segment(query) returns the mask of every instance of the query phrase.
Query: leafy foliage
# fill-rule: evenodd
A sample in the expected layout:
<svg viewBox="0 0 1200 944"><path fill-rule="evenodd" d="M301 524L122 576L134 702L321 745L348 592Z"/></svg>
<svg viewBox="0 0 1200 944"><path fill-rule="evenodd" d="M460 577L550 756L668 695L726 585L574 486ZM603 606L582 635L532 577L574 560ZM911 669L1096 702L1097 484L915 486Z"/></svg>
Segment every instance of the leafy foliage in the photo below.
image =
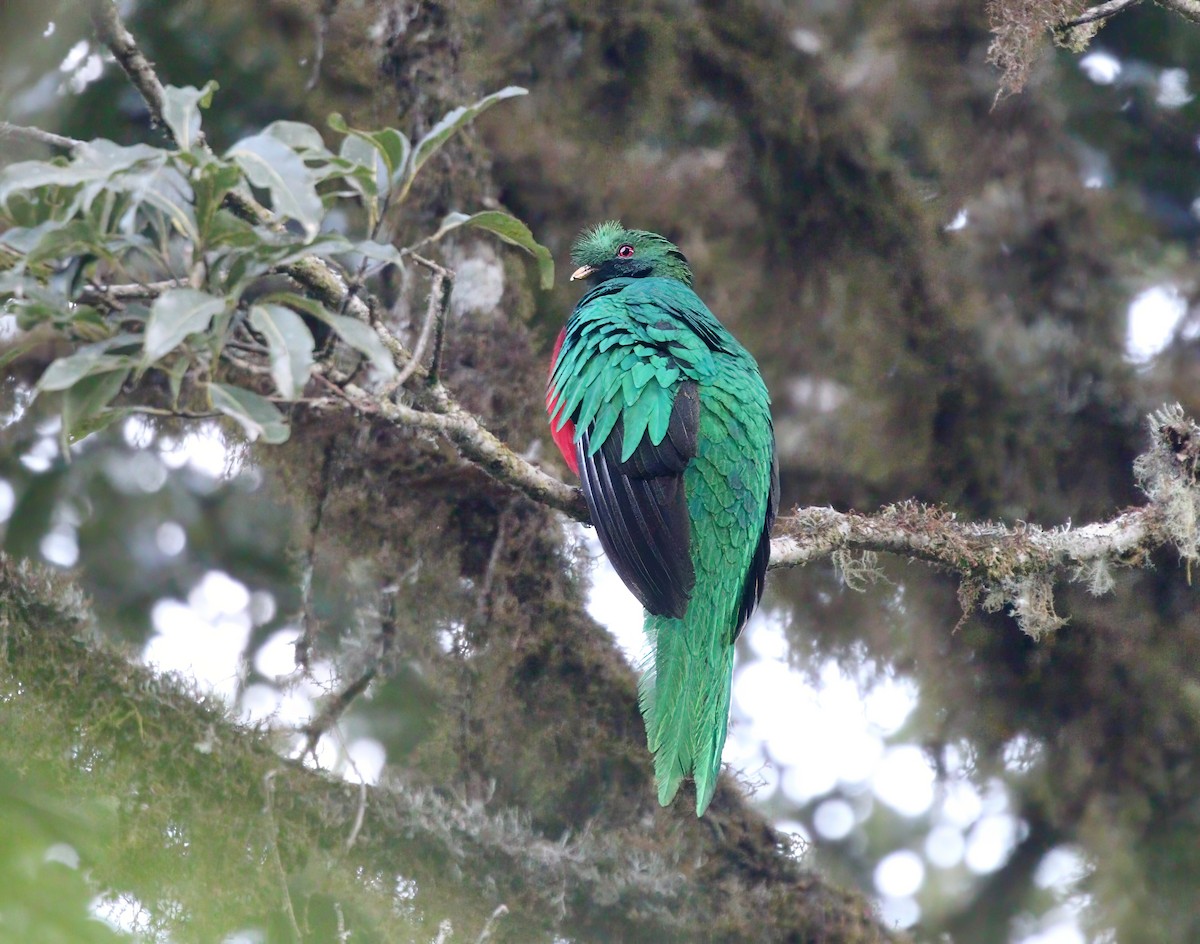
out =
<svg viewBox="0 0 1200 944"><path fill-rule="evenodd" d="M290 278L279 291L279 277L308 257L321 257L348 286L388 266L405 266L407 253L381 241L383 213L406 198L419 171L457 132L492 105L525 92L511 86L448 113L414 145L399 129L353 130L335 113L328 124L342 138L335 153L311 124L279 120L216 156L202 144L201 115L218 87L212 81L201 88L166 88L163 114L177 147L124 146L100 139L78 145L69 158L15 163L0 173L0 300L25 331L44 328L83 345L49 365L36 390L63 394L64 440L71 441L127 413L120 400L131 384L161 377L170 396L169 409L186 408L231 416L250 438L278 444L289 437L289 424L281 406L301 398L318 361L318 340L330 332L386 379L398 368L373 326L315 297ZM544 288L553 283L553 259L521 221L500 210L451 214L422 247L466 225L489 233L534 255ZM254 375L236 366L230 349L264 355L271 388L249 389ZM258 199L270 214L253 211Z"/></svg>

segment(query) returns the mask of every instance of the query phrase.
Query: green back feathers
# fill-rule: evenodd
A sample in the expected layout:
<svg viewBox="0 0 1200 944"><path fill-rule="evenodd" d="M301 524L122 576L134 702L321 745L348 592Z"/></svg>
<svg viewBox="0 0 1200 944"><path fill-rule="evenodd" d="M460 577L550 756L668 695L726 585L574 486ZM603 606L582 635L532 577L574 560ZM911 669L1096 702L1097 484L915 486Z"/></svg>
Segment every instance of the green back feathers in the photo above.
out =
<svg viewBox="0 0 1200 944"><path fill-rule="evenodd" d="M558 429L569 419L575 423L577 438L591 426L591 452L595 452L620 419L624 425L625 460L646 431L655 445L662 441L678 385L684 381L708 382L716 375L715 353L727 354L746 362L750 371L755 370L753 360L685 283L673 278L651 276L646 278L622 277L593 289L581 299L566 327L563 345L551 371L550 386L556 393L551 411L552 428Z"/></svg>

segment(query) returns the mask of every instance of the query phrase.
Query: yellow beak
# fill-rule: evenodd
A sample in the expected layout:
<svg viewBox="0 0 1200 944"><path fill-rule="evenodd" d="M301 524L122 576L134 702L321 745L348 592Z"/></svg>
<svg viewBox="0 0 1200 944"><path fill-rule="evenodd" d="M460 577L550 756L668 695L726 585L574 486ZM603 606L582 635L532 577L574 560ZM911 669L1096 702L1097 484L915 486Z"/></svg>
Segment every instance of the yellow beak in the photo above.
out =
<svg viewBox="0 0 1200 944"><path fill-rule="evenodd" d="M576 269L571 275L569 281L573 281L586 278L595 271L594 267L583 265Z"/></svg>

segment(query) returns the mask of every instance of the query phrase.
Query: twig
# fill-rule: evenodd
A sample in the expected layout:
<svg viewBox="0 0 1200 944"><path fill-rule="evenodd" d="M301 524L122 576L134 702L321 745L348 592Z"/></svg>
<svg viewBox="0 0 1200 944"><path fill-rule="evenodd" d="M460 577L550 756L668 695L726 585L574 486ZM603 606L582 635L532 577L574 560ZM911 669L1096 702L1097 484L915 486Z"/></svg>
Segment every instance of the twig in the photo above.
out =
<svg viewBox="0 0 1200 944"><path fill-rule="evenodd" d="M367 784L359 772L359 784L360 790L359 803L357 807L351 829L346 839L345 848L348 853L356 842L364 822L368 793ZM348 753L346 758L353 764Z"/></svg>
<svg viewBox="0 0 1200 944"><path fill-rule="evenodd" d="M1057 30L1067 32L1081 26L1107 19L1141 2L1141 0L1108 0L1085 10L1082 14L1059 24ZM1200 0L1154 0L1158 5L1175 12L1194 23L1200 23Z"/></svg>
<svg viewBox="0 0 1200 944"><path fill-rule="evenodd" d="M78 301L82 303L93 304L99 303L106 304L113 309L121 308L124 303L130 301L153 300L170 289L187 286L187 281L180 279L170 279L154 282L105 285L89 284L80 294Z"/></svg>
<svg viewBox="0 0 1200 944"><path fill-rule="evenodd" d="M474 617L476 624L481 626L487 623L493 609L492 600L492 589L494 584L495 571L506 542L514 511L514 499L508 502L498 518L495 536L479 589Z"/></svg>
<svg viewBox="0 0 1200 944"><path fill-rule="evenodd" d="M305 86L305 91L312 91L318 83L324 56L324 46L329 20L337 6L338 0L325 0L315 18L313 62L309 77Z"/></svg>
<svg viewBox="0 0 1200 944"><path fill-rule="evenodd" d="M412 259L431 271L432 277L425 316L418 340L407 362L397 375L380 392L379 397L384 400L408 381L418 369L429 341L435 330L439 339L427 376L428 382L435 382L441 350L442 327L446 318L453 275L450 270L430 260L413 253L407 253Z"/></svg>
<svg viewBox="0 0 1200 944"><path fill-rule="evenodd" d="M1196 23L1200 23L1200 0L1155 0L1160 5L1172 10L1189 20Z"/></svg>
<svg viewBox="0 0 1200 944"><path fill-rule="evenodd" d="M279 833L273 810L274 792L274 781L277 771L272 769L263 776L263 786L265 798L263 812L268 822L271 855L281 883L282 899L282 911L286 914L296 942L303 941L303 936L298 925L288 886L287 876L283 866L278 846Z"/></svg>
<svg viewBox="0 0 1200 944"><path fill-rule="evenodd" d="M435 345L426 382L429 386L437 386L450 298L453 287L454 272L412 251L406 254L419 264L433 271L437 280L431 287L430 307L432 311L436 298L437 312L435 327Z"/></svg>
<svg viewBox="0 0 1200 944"><path fill-rule="evenodd" d="M14 138L68 151L73 151L83 146L85 142L37 128L17 125L4 121L0 121L0 138Z"/></svg>
<svg viewBox="0 0 1200 944"><path fill-rule="evenodd" d="M356 408L378 413L391 422L442 434L452 441L463 456L499 481L524 493L536 501L561 511L576 520L587 523L590 519L580 490L548 475L522 458L482 425L476 417L453 401L442 386L426 388L416 398L424 410L389 401L378 401L356 385L347 384L343 394Z"/></svg>
<svg viewBox="0 0 1200 944"><path fill-rule="evenodd" d="M358 779L359 789L359 802L356 808L350 831L345 842L345 849L348 853L355 844L364 822L368 795L367 784L350 751L340 727L336 724L333 728L345 757L346 761Z"/></svg>
<svg viewBox="0 0 1200 944"><path fill-rule="evenodd" d="M430 363L427 385L438 385L447 321L447 315L453 282L453 271L446 276L440 283L441 295L439 302L439 313L436 320L434 348Z"/></svg>
<svg viewBox="0 0 1200 944"><path fill-rule="evenodd" d="M508 914L509 910L506 905L501 903L493 912L486 922L477 939L476 944L485 944L491 937L496 920Z"/></svg>
<svg viewBox="0 0 1200 944"><path fill-rule="evenodd" d="M323 704L321 710L303 730L306 740L303 754L314 753L318 742L337 722L354 701L367 689L378 673L378 664L372 663L356 678L341 690L327 699Z"/></svg>
<svg viewBox="0 0 1200 944"><path fill-rule="evenodd" d="M174 142L173 133L163 120L164 100L164 89L151 64L141 51L134 38L122 22L116 4L110 0L88 0L87 5L92 22L100 39L112 52L118 63L146 103L153 123L161 126L165 134Z"/></svg>
<svg viewBox="0 0 1200 944"><path fill-rule="evenodd" d="M1108 18L1127 8L1138 4L1142 0L1108 0L1108 1L1086 9L1082 14L1060 24L1059 29L1067 30Z"/></svg>
<svg viewBox="0 0 1200 944"><path fill-rule="evenodd" d="M377 676L393 645L396 633L396 618L394 598L389 598L388 611L382 620L377 640L377 649L369 663L354 680L324 702L320 711L304 729L306 737L305 754L313 753L321 737L337 724L340 719L358 697L362 695Z"/></svg>
<svg viewBox="0 0 1200 944"><path fill-rule="evenodd" d="M1140 559L1157 546L1175 544L1189 560L1197 552L1179 544L1159 503L1125 512L1108 521L1075 529L1043 530L1032 524L1011 528L1004 525L960 523L947 511L906 502L871 515L820 508L802 509L778 521L771 549L771 568L798 566L841 550L896 553L990 581L1106 562L1120 566ZM504 444L472 415L454 403L440 385L423 390L417 397L424 410L402 403L378 400L359 387L349 383L340 394L357 409L377 413L391 422L446 435L465 457L499 481L586 524L590 519L580 491L542 472ZM1200 428L1178 410L1173 425L1164 420L1156 427L1149 455L1172 453L1161 460L1166 467L1194 468L1200 451ZM1197 489L1195 482L1180 483L1178 489ZM1177 458L1183 450L1189 458Z"/></svg>
<svg viewBox="0 0 1200 944"><path fill-rule="evenodd" d="M316 542L330 491L333 462L337 451L332 438L325 447L319 481L320 494L310 527L304 552L305 560L301 575L301 618L303 630L294 645L294 660L297 667L305 671L309 669L312 649L318 624L311 600ZM320 380L325 381L323 376L318 375Z"/></svg>
<svg viewBox="0 0 1200 944"><path fill-rule="evenodd" d="M224 415L218 411L193 411L163 408L134 404L136 405L124 405L119 408L130 413L188 419L207 419L220 417Z"/></svg>
<svg viewBox="0 0 1200 944"><path fill-rule="evenodd" d="M335 912L337 925L336 940L339 944L346 944L350 939L351 935L351 931L346 928L343 910L340 902L334 901L333 906Z"/></svg>

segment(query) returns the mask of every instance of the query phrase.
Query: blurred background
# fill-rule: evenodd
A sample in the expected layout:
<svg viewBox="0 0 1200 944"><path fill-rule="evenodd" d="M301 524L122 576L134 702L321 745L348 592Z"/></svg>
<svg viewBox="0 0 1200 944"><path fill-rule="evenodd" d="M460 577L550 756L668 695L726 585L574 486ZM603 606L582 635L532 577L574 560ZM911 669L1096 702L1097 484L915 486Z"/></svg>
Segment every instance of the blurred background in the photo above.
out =
<svg viewBox="0 0 1200 944"><path fill-rule="evenodd" d="M357 418L294 418L289 444L248 446L220 423L126 420L62 453L55 398L31 399L37 356L9 370L0 393L0 514L7 551L69 570L89 596L106 640L140 661L194 682L193 697L264 732L284 757L304 755L306 725L355 678L370 686L302 760L355 782L429 786L491 811L516 810L523 829L551 841L585 831L637 846L686 880L687 909L714 908L713 940L911 940L1027 944L1200 940L1200 609L1174 553L1138 569L1058 586L1054 605L1066 624L1036 643L1005 613L961 612L956 580L904 561L881 559L882 579L858 587L829 562L771 574L763 607L740 642L726 784L707 825L654 804L633 687L642 620L587 529L566 524L458 462L449 446ZM1200 411L1200 109L1195 94L1200 28L1150 3L1113 18L1083 55L1045 46L1022 93L999 98L985 5L964 0L586 4L569 0L414 2L163 0L121 6L165 82L220 85L205 126L216 151L282 117L324 124L335 109L359 126L426 130L448 108L510 83L532 94L499 106L449 149L393 225L401 242L431 230L446 212L496 204L516 213L556 255L559 286L541 293L520 254L466 237L443 248L457 274L444 381L510 445L564 476L539 414L548 351L578 292L561 278L574 234L607 217L670 235L693 263L699 294L757 357L773 393L785 508L813 504L865 511L913 497L970 519L1086 524L1139 502L1131 465L1146 443L1145 414L1167 401ZM38 895L78 897L102 921L65 929L63 940L130 932L160 940L283 940L258 897L198 891L232 879L222 852L172 850L165 836L213 829L201 802L170 796L173 758L135 776L124 761L90 782L62 769L87 724L54 728L25 678L5 683L1 789L16 797L5 862L36 929ZM95 40L79 5L9 0L0 11L0 118L89 139L154 140L142 102ZM640 940L637 918L576 901L560 916L501 917L485 931L500 940ZM377 875L393 891L413 940L431 940L444 917L476 931L500 899ZM777 916L772 861L863 896L836 900L862 923ZM157 803L144 775L175 805L140 833L128 799ZM318 889L316 858L285 866ZM761 885L764 897L728 911L729 899ZM423 311L422 281L396 287ZM0 140L0 159L30 151ZM187 743L211 753L203 729ZM58 810L55 790L79 805Z"/></svg>

